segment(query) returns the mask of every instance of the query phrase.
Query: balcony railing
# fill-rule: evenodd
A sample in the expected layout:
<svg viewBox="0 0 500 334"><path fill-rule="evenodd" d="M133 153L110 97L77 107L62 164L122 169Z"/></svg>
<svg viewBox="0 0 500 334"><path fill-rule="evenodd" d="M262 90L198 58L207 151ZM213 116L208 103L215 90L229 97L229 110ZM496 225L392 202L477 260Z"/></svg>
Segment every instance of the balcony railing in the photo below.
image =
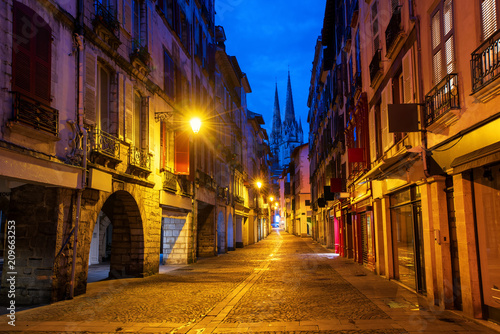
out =
<svg viewBox="0 0 500 334"><path fill-rule="evenodd" d="M448 75L425 96L426 111L425 118L426 126L429 126L452 109L460 109L458 83L458 75L454 73Z"/></svg>
<svg viewBox="0 0 500 334"><path fill-rule="evenodd" d="M178 181L183 195L191 196L192 194L192 183L187 177L187 176L182 175L178 175L177 180Z"/></svg>
<svg viewBox="0 0 500 334"><path fill-rule="evenodd" d="M370 78L372 86L376 80L378 75L381 71L380 63L381 61L381 51L380 49L375 52L375 53L370 63L369 68Z"/></svg>
<svg viewBox="0 0 500 334"><path fill-rule="evenodd" d="M12 92L13 96L13 116L12 121L19 122L30 126L38 130L44 131L56 136L58 135L58 110L33 99L18 92Z"/></svg>
<svg viewBox="0 0 500 334"><path fill-rule="evenodd" d="M129 162L130 166L135 167L141 169L145 171L151 171L151 162L152 158L148 151L148 150L135 147L136 146L131 146L129 152Z"/></svg>
<svg viewBox="0 0 500 334"><path fill-rule="evenodd" d="M132 52L130 55L131 63L132 61L137 60L141 61L143 65L147 68L149 65L151 60L151 56L146 46L142 45L142 41L135 39L133 40L132 41Z"/></svg>
<svg viewBox="0 0 500 334"><path fill-rule="evenodd" d="M386 49L388 54L391 53L390 50L395 47L398 36L402 33L401 18L401 6L397 6L394 10L388 25L385 31L386 43Z"/></svg>
<svg viewBox="0 0 500 334"><path fill-rule="evenodd" d="M101 2L95 1L94 5L95 7L95 13L94 24L100 23L113 33L116 34L118 30L119 26L119 22L116 18L116 14L112 8L104 6Z"/></svg>
<svg viewBox="0 0 500 334"><path fill-rule="evenodd" d="M166 170L163 172L164 176L163 185L163 189L169 191L177 191L177 175L176 175L169 171Z"/></svg>
<svg viewBox="0 0 500 334"><path fill-rule="evenodd" d="M500 76L500 29L489 38L482 43L472 54L471 64L472 82L472 92L475 93L488 84Z"/></svg>
<svg viewBox="0 0 500 334"><path fill-rule="evenodd" d="M88 144L90 153L96 153L116 160L120 160L120 143L119 139L99 129L96 129L88 132L89 136Z"/></svg>
<svg viewBox="0 0 500 334"><path fill-rule="evenodd" d="M202 171L198 170L197 173L198 180L201 186L203 186L208 189L214 190L216 189L216 185L212 177L206 173Z"/></svg>

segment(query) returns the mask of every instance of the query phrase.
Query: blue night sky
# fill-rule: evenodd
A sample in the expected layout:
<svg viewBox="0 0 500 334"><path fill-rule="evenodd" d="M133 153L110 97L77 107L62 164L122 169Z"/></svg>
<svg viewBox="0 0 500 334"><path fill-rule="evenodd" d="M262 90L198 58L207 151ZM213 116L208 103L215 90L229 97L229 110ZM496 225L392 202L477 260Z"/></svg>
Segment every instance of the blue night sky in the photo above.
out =
<svg viewBox="0 0 500 334"><path fill-rule="evenodd" d="M265 127L269 136L272 128L272 117L274 102L275 84L277 81L281 115L283 121L285 109L288 66L290 70L294 106L297 122L301 119L304 132L304 142L308 141L307 103L314 50L317 38L321 33L325 8L326 0L301 1L295 0L215 0L216 20L216 25L223 25L227 39L226 43L226 51L229 55L237 57L240 67L247 75L252 91L247 97L248 110L264 115Z"/></svg>

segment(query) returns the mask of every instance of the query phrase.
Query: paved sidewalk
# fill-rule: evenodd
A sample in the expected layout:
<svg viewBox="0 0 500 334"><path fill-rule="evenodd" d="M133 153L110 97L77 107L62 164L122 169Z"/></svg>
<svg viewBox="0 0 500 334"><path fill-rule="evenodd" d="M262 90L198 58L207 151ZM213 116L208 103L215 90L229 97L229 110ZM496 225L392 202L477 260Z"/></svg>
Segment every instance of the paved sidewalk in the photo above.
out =
<svg viewBox="0 0 500 334"><path fill-rule="evenodd" d="M423 310L419 308L417 295L398 284L376 275L349 260L338 257L309 238L300 238L284 233L273 232L268 238L256 244L214 258L200 259L196 264L165 268L157 275L141 279L127 279L90 283L86 294L69 300L16 313L16 327L8 326L6 314L0 324L0 333L24 332L31 333L123 333L230 333L247 332L272 333L499 333L500 326L480 320L467 319L459 312Z"/></svg>

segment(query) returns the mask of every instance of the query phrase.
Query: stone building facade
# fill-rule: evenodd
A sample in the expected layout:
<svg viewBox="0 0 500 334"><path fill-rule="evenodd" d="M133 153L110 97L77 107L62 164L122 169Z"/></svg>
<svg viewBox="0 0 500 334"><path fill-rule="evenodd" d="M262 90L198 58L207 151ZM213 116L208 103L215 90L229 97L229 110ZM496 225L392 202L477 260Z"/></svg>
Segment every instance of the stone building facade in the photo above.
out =
<svg viewBox="0 0 500 334"><path fill-rule="evenodd" d="M240 70L234 57L230 58L236 80L228 94L239 97L234 120L222 119L230 134L240 139L221 156L220 134L213 125L227 109L219 109L221 76L227 76L216 59L218 52L213 1L119 0L94 2L89 0L65 1L1 1L0 25L6 33L2 35L2 81L0 124L0 217L4 263L1 295L5 296L7 273L13 264L16 272L16 303L21 304L39 304L70 298L86 291L88 274L94 264L109 263L109 278L142 277L158 273L161 263L190 263L203 256L214 256L234 248L239 239L231 217L236 211L233 199L244 193L244 187L235 186L234 169L229 168L231 158L237 153L240 161L238 182L245 183L248 177L243 148L253 137L243 139L241 133L246 127L246 94L251 91L246 77ZM15 224L15 265L9 261L7 224ZM193 115L203 120L201 130L196 135L188 124Z"/></svg>
<svg viewBox="0 0 500 334"><path fill-rule="evenodd" d="M424 297L429 307L460 310L470 316L499 321L498 294L499 275L493 263L498 263L499 212L493 204L498 200L498 136L495 130L499 119L497 57L493 55L498 43L498 9L495 1L472 1L467 4L452 0L432 1L333 1L327 1L323 30L316 49L311 82L310 109L311 187L313 207L313 234L315 239L381 275L395 280Z"/></svg>

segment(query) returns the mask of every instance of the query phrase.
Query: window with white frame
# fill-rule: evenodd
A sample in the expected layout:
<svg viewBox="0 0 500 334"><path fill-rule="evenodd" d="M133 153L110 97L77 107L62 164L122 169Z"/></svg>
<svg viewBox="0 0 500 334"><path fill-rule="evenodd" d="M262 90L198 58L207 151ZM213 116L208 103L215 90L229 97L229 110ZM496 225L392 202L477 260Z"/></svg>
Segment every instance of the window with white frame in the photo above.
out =
<svg viewBox="0 0 500 334"><path fill-rule="evenodd" d="M433 12L431 16L431 37L433 62L433 77L435 86L441 81L445 75L449 74L455 71L454 39L453 6L453 0L442 0L435 10Z"/></svg>

